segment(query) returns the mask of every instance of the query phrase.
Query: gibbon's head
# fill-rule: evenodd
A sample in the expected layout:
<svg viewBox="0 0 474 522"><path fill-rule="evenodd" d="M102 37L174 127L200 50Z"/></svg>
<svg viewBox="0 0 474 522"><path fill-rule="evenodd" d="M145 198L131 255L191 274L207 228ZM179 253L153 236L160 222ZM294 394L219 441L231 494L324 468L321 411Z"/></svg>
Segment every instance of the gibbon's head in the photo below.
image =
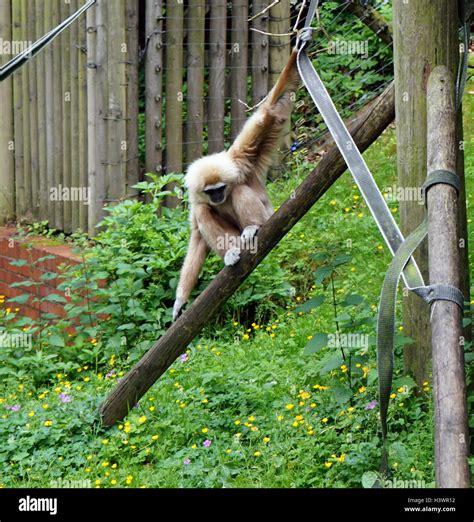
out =
<svg viewBox="0 0 474 522"><path fill-rule="evenodd" d="M197 203L206 203L212 205L218 205L224 203L232 188L239 180L239 171L236 165L226 152L222 152L201 158L195 161L189 166L185 179L185 184L189 191L191 201Z"/></svg>

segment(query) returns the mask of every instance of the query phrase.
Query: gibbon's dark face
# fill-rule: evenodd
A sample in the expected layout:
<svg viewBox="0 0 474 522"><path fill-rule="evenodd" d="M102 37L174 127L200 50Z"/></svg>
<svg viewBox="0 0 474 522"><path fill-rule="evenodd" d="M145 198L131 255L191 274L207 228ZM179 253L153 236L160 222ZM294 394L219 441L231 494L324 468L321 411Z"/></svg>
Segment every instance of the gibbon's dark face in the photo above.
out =
<svg viewBox="0 0 474 522"><path fill-rule="evenodd" d="M224 202L227 196L226 191L227 185L221 182L214 185L209 185L205 187L203 191L209 199L211 204L218 205Z"/></svg>

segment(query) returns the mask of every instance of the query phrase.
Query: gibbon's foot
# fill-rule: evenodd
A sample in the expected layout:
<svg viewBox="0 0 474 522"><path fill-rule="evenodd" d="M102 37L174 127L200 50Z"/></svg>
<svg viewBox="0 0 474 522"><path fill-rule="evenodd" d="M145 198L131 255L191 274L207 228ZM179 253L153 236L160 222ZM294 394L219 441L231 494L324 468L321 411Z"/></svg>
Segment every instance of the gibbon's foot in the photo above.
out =
<svg viewBox="0 0 474 522"><path fill-rule="evenodd" d="M246 227L245 228L241 235L241 239L245 242L255 237L256 234L260 227L257 225L251 225Z"/></svg>
<svg viewBox="0 0 474 522"><path fill-rule="evenodd" d="M226 251L224 258L224 262L225 266L231 266L236 264L240 259L240 254L241 252L239 248L235 247Z"/></svg>
<svg viewBox="0 0 474 522"><path fill-rule="evenodd" d="M181 315L183 306L186 304L186 301L178 298L175 301L173 308L173 312L172 317L173 322Z"/></svg>

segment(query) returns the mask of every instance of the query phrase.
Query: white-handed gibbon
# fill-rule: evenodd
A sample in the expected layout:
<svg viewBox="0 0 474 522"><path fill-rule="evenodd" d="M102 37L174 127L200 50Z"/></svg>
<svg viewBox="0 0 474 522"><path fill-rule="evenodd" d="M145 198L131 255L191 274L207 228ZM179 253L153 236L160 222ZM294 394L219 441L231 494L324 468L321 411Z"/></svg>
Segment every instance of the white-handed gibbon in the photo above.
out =
<svg viewBox="0 0 474 522"><path fill-rule="evenodd" d="M178 317L192 290L196 283L203 264L210 249L222 257L226 266L233 265L239 261L241 250L247 248L259 229L274 212L265 187L266 176L273 154L277 149L282 131L291 113L294 95L299 83L299 76L296 64L296 52L293 51L276 84L254 114L246 123L229 150L207 156L194 161L188 168L185 178L185 185L189 192L191 235L188 249L181 272L173 310L173 321Z"/></svg>

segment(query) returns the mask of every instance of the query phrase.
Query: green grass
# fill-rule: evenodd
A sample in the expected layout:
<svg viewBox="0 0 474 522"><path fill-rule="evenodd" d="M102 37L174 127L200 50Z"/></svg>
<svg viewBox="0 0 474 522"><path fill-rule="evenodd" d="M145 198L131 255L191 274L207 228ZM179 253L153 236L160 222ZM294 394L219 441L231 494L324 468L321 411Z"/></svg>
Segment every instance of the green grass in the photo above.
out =
<svg viewBox="0 0 474 522"><path fill-rule="evenodd" d="M359 308L342 307L344 297L353 293L362 296L367 304L366 315L373 320L384 273L391 258L348 172L339 180L271 254L287 270L297 293L268 320L252 324L230 320L214 335L211 329L188 347L186 360L177 360L132 411L124 422L107 430L100 427L96 413L98 405L128 368L122 359L112 358L99 372L91 365L79 365L67 375L59 373L54 382L37 388L27 374L20 385L11 381L0 384L0 485L4 487L50 487L58 478L94 487L361 487L363 473L378 469L380 448L378 410L365 408L376 399L374 343L356 354L363 362L351 372L353 396L340 401L334 391L347 381L347 372L339 365L322 375L318 362L336 349L324 348L313 355L304 355L305 346L316 333L335 333L332 286L314 284L313 271L320 265L309 256L321 252L352 255L351 261L338 268L334 280L334 291L339 313L346 311L358 318ZM390 409L390 461L397 480L418 480L427 487L433 483L432 413L429 382L417 396L413 384L396 390ZM387 187L396 183L396 148L394 130L389 128L364 156L380 187ZM278 206L313 166L303 163L284 178L269 185L272 199ZM474 188L474 142L466 141L468 212L471 217ZM294 307L317 295L324 295L323 305L309 313L298 313ZM465 94L465 115L474 113L473 94ZM396 378L402 377L401 347L396 348ZM474 135L474 121L465 117L465 137ZM369 323L360 330L373 335L373 325ZM19 411L4 408L19 405Z"/></svg>

